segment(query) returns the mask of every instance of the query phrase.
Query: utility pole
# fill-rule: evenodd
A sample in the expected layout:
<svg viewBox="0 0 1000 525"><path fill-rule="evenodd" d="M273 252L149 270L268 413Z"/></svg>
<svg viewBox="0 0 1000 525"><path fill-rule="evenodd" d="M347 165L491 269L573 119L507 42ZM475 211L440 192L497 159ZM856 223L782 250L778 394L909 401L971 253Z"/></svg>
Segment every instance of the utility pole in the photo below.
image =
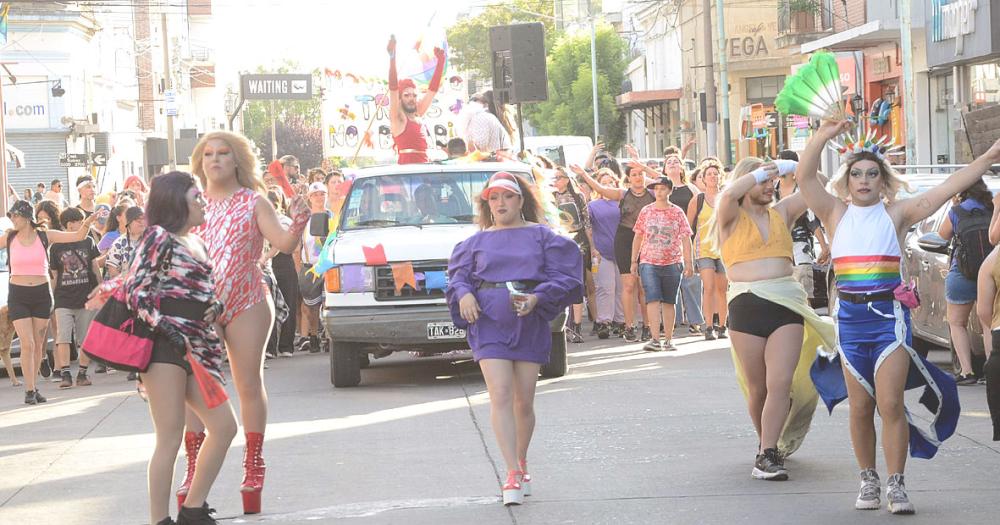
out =
<svg viewBox="0 0 1000 525"><path fill-rule="evenodd" d="M165 83L165 92L172 90L172 80L169 51L169 46L167 22L166 14L161 12L161 22L163 46L164 73ZM174 126L173 117L165 108L164 113L166 113L167 123L167 155L170 172L176 170L176 153L174 139Z"/></svg>
<svg viewBox="0 0 1000 525"><path fill-rule="evenodd" d="M732 165L732 160L729 90L728 73L727 44L725 24L723 0L716 0L718 32L719 38L718 42L720 69L720 88L722 91L722 119L724 142L724 149L722 158L725 165Z"/></svg>
<svg viewBox="0 0 1000 525"><path fill-rule="evenodd" d="M270 103L270 119L271 139L272 161L277 160L277 151L276 128L276 113L274 100L273 99L269 101Z"/></svg>
<svg viewBox="0 0 1000 525"><path fill-rule="evenodd" d="M591 42L591 58L592 80L593 113L594 123L594 143L596 144L599 140L599 114L598 93L597 74L596 51L596 40L595 17L593 10L593 3L592 0L588 3L590 18Z"/></svg>
<svg viewBox="0 0 1000 525"><path fill-rule="evenodd" d="M711 15L711 0L702 0L703 19L704 25L703 29L705 84L704 89L705 95L706 123L707 146L706 151L709 156L717 156L717 123L718 119L716 101L716 91L714 75Z"/></svg>
<svg viewBox="0 0 1000 525"><path fill-rule="evenodd" d="M0 161L0 208L5 214L8 209L8 185L9 187L7 170L8 158L6 143L4 115L5 111L0 110L0 148L2 148L2 161ZM0 80L0 108L4 108L2 82ZM6 73L6 63L4 63L3 68Z"/></svg>
<svg viewBox="0 0 1000 525"><path fill-rule="evenodd" d="M906 164L919 164L916 149L916 102L914 98L914 87L913 54L911 36L911 7L910 2L904 1L899 3L900 24L903 70L903 84L904 88L903 101L904 117L906 129Z"/></svg>

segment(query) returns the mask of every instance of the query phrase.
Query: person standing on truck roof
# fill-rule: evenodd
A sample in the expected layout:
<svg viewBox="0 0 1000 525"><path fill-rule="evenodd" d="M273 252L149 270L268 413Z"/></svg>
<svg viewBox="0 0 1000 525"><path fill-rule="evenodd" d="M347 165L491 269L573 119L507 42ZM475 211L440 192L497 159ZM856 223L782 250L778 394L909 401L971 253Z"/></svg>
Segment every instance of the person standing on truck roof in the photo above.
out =
<svg viewBox="0 0 1000 525"><path fill-rule="evenodd" d="M530 182L506 172L495 173L480 196L479 219L481 230L455 247L448 265L449 281L446 297L455 326L468 329L468 341L483 372L490 398L492 426L507 467L507 477L502 489L504 505L523 503L523 495L530 494L531 478L527 471L526 457L535 422L533 403L536 383L541 366L549 361L553 334L549 324L568 306L582 300L582 260L578 245L538 223L542 215L539 201Z"/></svg>
<svg viewBox="0 0 1000 525"><path fill-rule="evenodd" d="M412 79L398 80L396 68L396 41L394 35L390 37L387 49L390 58L388 88L389 86L390 127L398 157L398 164L424 163L428 161L427 152L427 138L422 125L417 119L429 109L440 86L446 58L444 50L436 47L434 51L437 61L427 92L418 98L416 86Z"/></svg>

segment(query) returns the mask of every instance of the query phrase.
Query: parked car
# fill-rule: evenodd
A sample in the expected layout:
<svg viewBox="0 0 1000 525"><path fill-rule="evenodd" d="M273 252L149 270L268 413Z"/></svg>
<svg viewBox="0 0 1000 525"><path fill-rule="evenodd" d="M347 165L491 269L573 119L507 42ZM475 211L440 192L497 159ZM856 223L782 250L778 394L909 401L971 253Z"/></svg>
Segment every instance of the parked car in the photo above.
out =
<svg viewBox="0 0 1000 525"><path fill-rule="evenodd" d="M953 205L950 201L928 218L914 226L906 237L903 252L905 276L917 279L921 302L921 306L910 313L914 336L928 343L950 349L955 370L960 370L952 344L946 314L945 279L950 269L951 244L936 233ZM985 358L982 337L982 329L974 310L969 323L971 338L974 371L980 375ZM944 176L932 177L920 177L916 190L926 189L942 181ZM983 179L992 193L1000 192L1000 177L987 177Z"/></svg>
<svg viewBox="0 0 1000 525"><path fill-rule="evenodd" d="M330 343L331 381L335 387L357 386L361 379L360 369L369 365L372 356L381 357L397 351L416 351L422 354L433 354L468 348L465 331L454 326L446 303L444 286L448 262L455 245L477 231L478 197L491 174L503 170L530 178L530 167L520 163L390 165L362 169L357 174L343 209L333 250L335 267L325 274L325 301L322 319ZM552 361L541 370L545 377L563 376L567 369L564 315L552 322ZM396 288L392 264L411 263L417 286ZM325 214L311 224L312 234L325 236ZM385 261L370 261L365 254L366 249L383 250Z"/></svg>

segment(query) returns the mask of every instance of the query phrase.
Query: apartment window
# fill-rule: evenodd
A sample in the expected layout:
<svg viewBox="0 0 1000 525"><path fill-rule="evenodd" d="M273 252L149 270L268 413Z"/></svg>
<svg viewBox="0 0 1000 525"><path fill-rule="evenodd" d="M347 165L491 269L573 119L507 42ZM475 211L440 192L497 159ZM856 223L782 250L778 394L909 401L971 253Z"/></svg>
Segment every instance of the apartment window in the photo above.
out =
<svg viewBox="0 0 1000 525"><path fill-rule="evenodd" d="M770 105L783 87L785 76L768 76L766 77L755 77L746 79L746 98L748 104L760 103Z"/></svg>

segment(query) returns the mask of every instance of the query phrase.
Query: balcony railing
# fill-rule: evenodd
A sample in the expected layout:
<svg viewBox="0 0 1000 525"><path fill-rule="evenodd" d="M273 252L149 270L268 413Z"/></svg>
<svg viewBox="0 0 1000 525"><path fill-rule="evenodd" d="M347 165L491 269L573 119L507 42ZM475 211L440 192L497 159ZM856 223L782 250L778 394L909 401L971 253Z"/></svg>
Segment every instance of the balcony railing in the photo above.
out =
<svg viewBox="0 0 1000 525"><path fill-rule="evenodd" d="M778 7L778 34L805 34L822 32L833 28L833 22L832 2L828 0L779 0Z"/></svg>

